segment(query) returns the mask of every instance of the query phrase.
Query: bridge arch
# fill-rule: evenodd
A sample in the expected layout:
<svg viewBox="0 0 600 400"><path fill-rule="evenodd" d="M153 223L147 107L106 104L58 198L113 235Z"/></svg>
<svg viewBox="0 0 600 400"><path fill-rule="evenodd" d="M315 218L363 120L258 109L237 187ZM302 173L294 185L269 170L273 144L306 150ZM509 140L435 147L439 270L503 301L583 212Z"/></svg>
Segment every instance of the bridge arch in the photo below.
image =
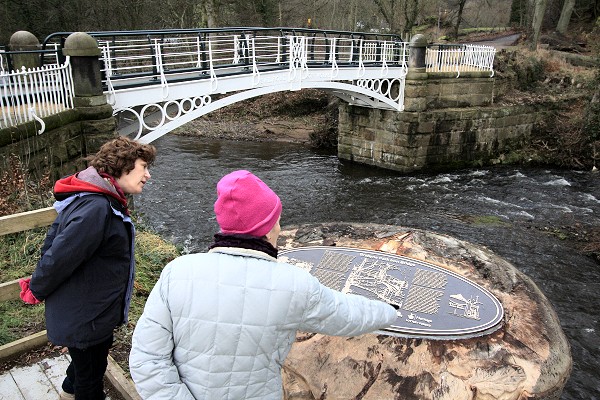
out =
<svg viewBox="0 0 600 400"><path fill-rule="evenodd" d="M144 143L149 143L155 140L195 119L232 104L271 93L289 91L289 85L281 84L244 90L213 101L210 95L201 94L197 96L168 101L161 104L157 103L151 103L144 105L141 109L125 108L115 111L132 113L137 119L137 131L134 138ZM387 80L373 80L361 82L357 84L338 82L310 82L303 85L302 89L320 89L337 96L351 104L362 105L377 108L387 108L401 111L403 107L404 83L404 77ZM146 111L151 108L158 111L154 114L155 124L151 125L146 122L144 116Z"/></svg>

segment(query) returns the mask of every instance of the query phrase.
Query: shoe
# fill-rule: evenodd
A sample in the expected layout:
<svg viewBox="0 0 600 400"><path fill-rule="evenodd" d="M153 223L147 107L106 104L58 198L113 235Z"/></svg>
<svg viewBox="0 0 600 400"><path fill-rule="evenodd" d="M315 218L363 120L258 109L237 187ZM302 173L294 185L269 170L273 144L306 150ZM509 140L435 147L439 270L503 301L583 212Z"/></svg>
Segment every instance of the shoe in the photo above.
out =
<svg viewBox="0 0 600 400"><path fill-rule="evenodd" d="M61 390L59 398L61 400L74 400L75 398L75 397L74 393L68 393L63 390Z"/></svg>

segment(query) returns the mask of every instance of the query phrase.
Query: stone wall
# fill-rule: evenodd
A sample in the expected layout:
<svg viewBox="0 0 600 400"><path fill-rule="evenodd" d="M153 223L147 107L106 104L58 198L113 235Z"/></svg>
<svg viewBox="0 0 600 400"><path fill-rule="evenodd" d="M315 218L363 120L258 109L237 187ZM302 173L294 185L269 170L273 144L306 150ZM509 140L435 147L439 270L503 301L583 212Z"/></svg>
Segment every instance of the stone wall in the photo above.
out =
<svg viewBox="0 0 600 400"><path fill-rule="evenodd" d="M85 162L83 158L96 152L103 143L116 136L116 121L112 114L112 107L105 105L90 107L79 107L44 118L46 129L43 133L38 135L39 124L34 121L0 130L0 176L10 170L20 168L34 179L40 179L47 174L53 180L68 174L75 172L85 166Z"/></svg>
<svg viewBox="0 0 600 400"><path fill-rule="evenodd" d="M419 112L399 112L371 109L344 104L340 108L338 148L338 158L404 172L423 170L438 170L495 164L513 159L514 152L522 148L529 141L534 125L547 114L526 106L475 108L451 108Z"/></svg>
<svg viewBox="0 0 600 400"><path fill-rule="evenodd" d="M405 110L401 112L381 110L344 104L340 105L338 147L338 158L408 173L420 170L441 170L472 166L488 165L513 160L517 150L521 149L529 140L536 123L546 116L547 112L538 110L539 106L493 106L494 80L488 73L463 73L458 79L455 73L426 73L412 70L407 76L405 95Z"/></svg>

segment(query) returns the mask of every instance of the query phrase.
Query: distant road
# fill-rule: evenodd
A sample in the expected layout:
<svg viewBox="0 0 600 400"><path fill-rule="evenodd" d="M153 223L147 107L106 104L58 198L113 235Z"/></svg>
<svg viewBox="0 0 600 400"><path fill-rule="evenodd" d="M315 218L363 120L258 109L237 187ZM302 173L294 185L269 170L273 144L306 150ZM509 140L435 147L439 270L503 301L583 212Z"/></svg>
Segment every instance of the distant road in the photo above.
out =
<svg viewBox="0 0 600 400"><path fill-rule="evenodd" d="M479 45L483 45L492 46L496 48L496 49L500 49L511 46L520 38L521 34L519 32L518 34L514 34L507 36L499 37L495 39L482 41L472 42L471 43Z"/></svg>

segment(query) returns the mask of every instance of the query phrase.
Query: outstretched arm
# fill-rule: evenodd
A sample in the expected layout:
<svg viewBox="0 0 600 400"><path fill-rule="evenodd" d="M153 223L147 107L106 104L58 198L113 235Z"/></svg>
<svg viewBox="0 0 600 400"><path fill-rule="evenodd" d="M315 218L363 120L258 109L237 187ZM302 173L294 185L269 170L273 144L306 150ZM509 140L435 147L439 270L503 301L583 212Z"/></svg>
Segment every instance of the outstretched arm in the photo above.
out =
<svg viewBox="0 0 600 400"><path fill-rule="evenodd" d="M371 300L359 295L345 294L331 289L319 283L317 278L311 277L312 293L301 330L337 336L354 336L359 335L388 327L396 320L397 316L395 308L389 304L376 300Z"/></svg>

